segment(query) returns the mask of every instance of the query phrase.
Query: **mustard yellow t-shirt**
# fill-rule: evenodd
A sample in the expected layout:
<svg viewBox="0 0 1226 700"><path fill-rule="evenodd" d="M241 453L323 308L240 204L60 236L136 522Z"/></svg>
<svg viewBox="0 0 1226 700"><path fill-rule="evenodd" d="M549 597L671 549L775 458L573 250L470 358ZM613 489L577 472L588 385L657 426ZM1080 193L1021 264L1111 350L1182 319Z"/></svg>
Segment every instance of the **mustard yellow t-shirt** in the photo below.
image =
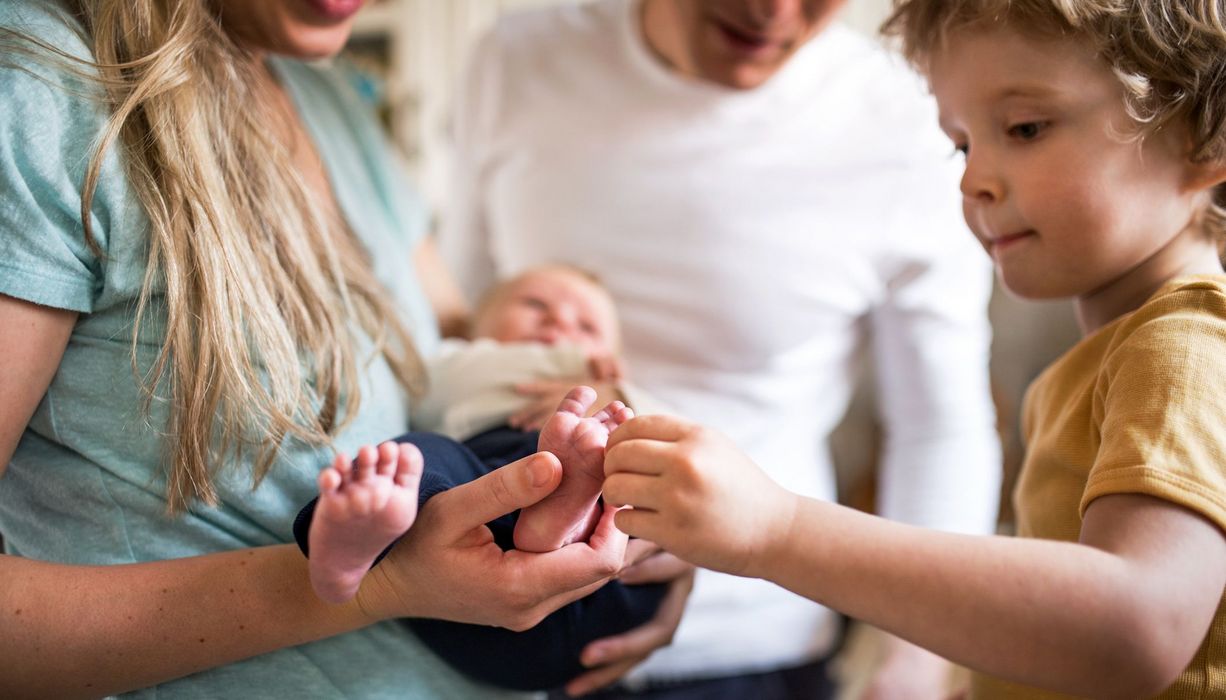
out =
<svg viewBox="0 0 1226 700"><path fill-rule="evenodd" d="M1027 392L1022 423L1028 452L1014 496L1019 536L1072 541L1079 540L1082 516L1093 499L1110 494L1143 494L1172 502L1197 513L1226 530L1226 276L1205 276L1169 281L1141 307L1087 337L1044 371ZM1226 698L1226 611L1220 601L1208 634L1188 668L1160 698ZM972 693L973 698L1051 698L1064 696L975 676Z"/></svg>

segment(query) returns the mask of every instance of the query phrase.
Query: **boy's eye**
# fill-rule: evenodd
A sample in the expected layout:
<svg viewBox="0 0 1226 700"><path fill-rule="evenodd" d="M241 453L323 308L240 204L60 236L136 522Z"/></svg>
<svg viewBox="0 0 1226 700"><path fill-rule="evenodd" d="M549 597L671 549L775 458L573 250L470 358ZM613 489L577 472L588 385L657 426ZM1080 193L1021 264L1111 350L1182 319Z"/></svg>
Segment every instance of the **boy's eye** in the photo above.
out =
<svg viewBox="0 0 1226 700"><path fill-rule="evenodd" d="M1008 128L1008 135L1019 140L1028 141L1037 138L1045 127L1047 123L1035 121L1033 122L1025 122L1013 125Z"/></svg>

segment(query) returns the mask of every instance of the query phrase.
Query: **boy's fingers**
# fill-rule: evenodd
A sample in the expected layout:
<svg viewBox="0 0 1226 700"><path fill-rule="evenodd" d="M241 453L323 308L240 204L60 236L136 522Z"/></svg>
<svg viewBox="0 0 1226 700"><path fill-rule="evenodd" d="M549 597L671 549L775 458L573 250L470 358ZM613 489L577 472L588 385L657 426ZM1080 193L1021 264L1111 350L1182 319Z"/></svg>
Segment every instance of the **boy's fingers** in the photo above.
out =
<svg viewBox="0 0 1226 700"><path fill-rule="evenodd" d="M676 458L676 443L647 439L623 440L614 445L614 438L638 419L632 419L611 433L606 453L604 468L606 476L622 473L650 475L660 475Z"/></svg>
<svg viewBox="0 0 1226 700"><path fill-rule="evenodd" d="M663 414L653 414L635 417L621 426L610 437L608 448L610 449L622 442L638 439L645 439L666 442L677 442L692 434L696 428L695 425L683 419Z"/></svg>
<svg viewBox="0 0 1226 700"><path fill-rule="evenodd" d="M617 512L615 519L617 528L628 535L644 539L655 540L659 539L659 535L664 533L659 525L660 515L654 511L643 509L622 509Z"/></svg>
<svg viewBox="0 0 1226 700"><path fill-rule="evenodd" d="M654 510L659 510L660 502L660 479L654 476L631 473L617 473L607 477L603 486L603 497L606 503L616 507L629 506Z"/></svg>

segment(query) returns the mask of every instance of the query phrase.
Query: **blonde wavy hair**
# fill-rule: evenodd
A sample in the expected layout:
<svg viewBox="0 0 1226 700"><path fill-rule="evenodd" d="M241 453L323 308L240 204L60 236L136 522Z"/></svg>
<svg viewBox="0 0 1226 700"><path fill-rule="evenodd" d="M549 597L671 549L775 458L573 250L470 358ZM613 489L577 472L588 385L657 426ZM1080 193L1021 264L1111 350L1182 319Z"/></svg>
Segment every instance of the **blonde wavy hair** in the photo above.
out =
<svg viewBox="0 0 1226 700"><path fill-rule="evenodd" d="M942 47L950 33L977 26L1001 26L1035 35L1067 37L1090 42L1124 86L1127 111L1137 125L1139 138L1167 128L1186 129L1191 146L1189 156L1194 163L1226 160L1226 0L895 0L892 13L880 28L884 35L900 38L904 55L922 71L932 53ZM1200 224L1210 234L1226 239L1226 187L1218 186Z"/></svg>
<svg viewBox="0 0 1226 700"><path fill-rule="evenodd" d="M382 287L373 280L369 258L342 220L321 208L293 164L292 149L269 125L291 128L290 117L258 97L259 86L269 84L266 67L226 33L210 0L75 0L69 4L94 55L88 63L28 36L10 31L0 35L0 54L11 50L49 62L96 87L111 113L86 173L81 210L85 238L96 255L103 254L93 237L90 212L105 154L116 145L122 149L126 173L149 218L148 267L138 301L133 339L133 366L144 392L146 415L153 401L168 403L166 457L168 514L183 512L195 502L217 504L216 473L225 463L251 462L255 486L267 475L284 440L324 446L355 416L361 403L360 366L382 354L405 389L415 390L422 374L413 342ZM136 360L136 340L143 324L158 323L165 308L165 338L154 364L142 372ZM373 340L372 358L358 358L358 333Z"/></svg>

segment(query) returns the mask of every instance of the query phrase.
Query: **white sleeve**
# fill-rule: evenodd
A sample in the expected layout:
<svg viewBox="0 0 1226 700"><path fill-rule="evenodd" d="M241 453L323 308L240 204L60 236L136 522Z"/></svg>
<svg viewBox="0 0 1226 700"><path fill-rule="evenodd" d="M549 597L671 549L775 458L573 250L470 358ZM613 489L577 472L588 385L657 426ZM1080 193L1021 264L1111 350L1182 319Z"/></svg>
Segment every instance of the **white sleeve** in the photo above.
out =
<svg viewBox="0 0 1226 700"><path fill-rule="evenodd" d="M989 368L991 333L987 312L992 286L991 262L963 223L956 182L961 168L938 157L935 167L918 168L904 177L897 205L898 216L887 235L891 250L902 253L882 263L888 295L874 312L872 330L878 409L884 422L885 442L880 471L879 514L892 519L944 530L971 533L993 533L999 506L1001 454L990 387Z"/></svg>
<svg viewBox="0 0 1226 700"><path fill-rule="evenodd" d="M452 105L452 126L448 190L439 230L439 252L469 303L474 302L487 287L496 281L497 272L491 251L485 200L486 196L483 163L489 144L490 130L496 121L501 83L496 29L483 37L471 55L466 73Z"/></svg>

